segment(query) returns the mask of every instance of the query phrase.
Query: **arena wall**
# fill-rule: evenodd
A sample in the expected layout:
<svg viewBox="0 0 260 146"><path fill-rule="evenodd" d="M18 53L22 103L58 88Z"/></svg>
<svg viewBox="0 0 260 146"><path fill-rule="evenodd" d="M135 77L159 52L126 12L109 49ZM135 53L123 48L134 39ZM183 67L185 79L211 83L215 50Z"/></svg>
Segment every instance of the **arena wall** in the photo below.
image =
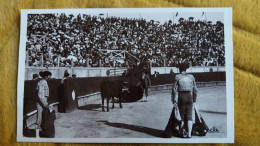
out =
<svg viewBox="0 0 260 146"><path fill-rule="evenodd" d="M113 76L115 77L96 77L80 78L76 78L66 79L62 85L60 79L54 79L48 81L50 92L48 100L49 104L53 104L57 105L58 112L64 112L68 113L73 111L86 104L90 104L94 101L100 101L100 86L101 82L105 79L118 79L128 83L128 86L136 86L139 80L140 76L124 77L120 76L120 77ZM29 126L35 123L37 110L36 109L37 95L37 91L36 89L37 85L37 81L25 81L24 90L24 124ZM192 73L196 80L198 86L217 85L225 85L226 77L225 72L209 72L205 73ZM172 88L172 84L174 80L174 75L166 74L160 74L156 76L154 75L150 75L151 85L149 89L151 91L165 90L169 90Z"/></svg>
<svg viewBox="0 0 260 146"><path fill-rule="evenodd" d="M64 71L66 70L71 74L69 75L76 74L77 76L78 77L103 77L107 76L107 72L109 69L110 73L110 76L119 75L121 75L126 68L121 68L97 67L88 68L86 67L58 67L60 68L54 67L47 68L41 67L26 67L25 72L25 80L31 80L33 75L33 74L37 74L41 71L45 71L47 70L51 72L52 72L52 77L56 79L62 79L64 75ZM191 67L186 71L189 73L193 73L210 72L210 69L212 69L212 72L223 72L225 71L225 67L223 66L198 66L196 67ZM174 67L152 67L151 70L151 74L154 74L155 71L159 73L160 74L169 74L171 69L175 72L173 73L179 73L179 72L178 68Z"/></svg>
<svg viewBox="0 0 260 146"><path fill-rule="evenodd" d="M105 79L118 79L128 83L128 86L136 86L139 80L140 76L124 77L119 77L113 76L115 77L96 77L80 78L76 78L66 79L62 85L60 79L55 79L48 81L50 91L49 100L48 98L49 103L60 102L59 109L61 112L70 112L67 108L77 97L95 93L100 91L100 86L101 82ZM36 89L37 85L37 81L25 81L24 90L24 114L32 111L36 109L35 104L37 100L37 91ZM194 75L196 82L201 82L222 81L226 81L225 72L209 72L205 73L190 73ZM151 85L154 86L161 85L172 84L174 80L174 75L166 74L160 74L156 76L154 75L150 75ZM72 92L75 91L75 96L73 101L67 100L73 98Z"/></svg>
<svg viewBox="0 0 260 146"><path fill-rule="evenodd" d="M212 69L212 72L225 72L225 66L194 66L196 67L191 67L188 69L187 70L188 73L196 73L207 72L211 72L210 69ZM169 74L171 69L172 69L174 73L179 73L179 69L175 67L152 67L151 70L151 74L154 74L155 70L157 72L159 72L159 74Z"/></svg>

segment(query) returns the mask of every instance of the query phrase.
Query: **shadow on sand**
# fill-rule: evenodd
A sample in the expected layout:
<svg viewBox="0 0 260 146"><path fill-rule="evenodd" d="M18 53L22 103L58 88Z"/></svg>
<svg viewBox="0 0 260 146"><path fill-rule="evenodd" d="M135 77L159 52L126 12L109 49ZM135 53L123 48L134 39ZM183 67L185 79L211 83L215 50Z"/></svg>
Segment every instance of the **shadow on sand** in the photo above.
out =
<svg viewBox="0 0 260 146"><path fill-rule="evenodd" d="M99 108L101 108L101 104L89 104L81 107L79 107L79 110L95 110Z"/></svg>
<svg viewBox="0 0 260 146"><path fill-rule="evenodd" d="M214 111L204 110L200 110L201 113L205 113L214 114L227 114L227 112L222 112Z"/></svg>
<svg viewBox="0 0 260 146"><path fill-rule="evenodd" d="M152 136L159 137L160 137L160 135L165 131L156 129L140 126L132 125L121 123L113 123L106 121L96 121L98 122L102 122L107 125L110 126L118 128L128 129L134 131L144 133Z"/></svg>

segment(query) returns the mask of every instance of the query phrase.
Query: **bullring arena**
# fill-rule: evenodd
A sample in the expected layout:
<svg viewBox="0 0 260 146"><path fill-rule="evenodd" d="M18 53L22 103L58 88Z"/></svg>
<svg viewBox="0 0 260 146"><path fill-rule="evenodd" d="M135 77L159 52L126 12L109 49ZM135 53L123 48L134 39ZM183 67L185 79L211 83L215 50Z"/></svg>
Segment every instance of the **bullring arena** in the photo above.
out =
<svg viewBox="0 0 260 146"><path fill-rule="evenodd" d="M195 18L193 12L170 12L166 14L171 17L166 18L164 13L160 13L166 20L160 20L156 18L146 19L145 13L129 13L129 19L112 13L103 13L87 14L85 12L76 14L62 13L36 14L27 14L27 33L25 51L25 64L23 110L23 137L36 137L35 124L37 116L36 103L38 99L37 87L38 79L31 80L41 71L50 71L53 78L47 81L49 90L48 104L54 106L56 114L55 127L55 138L159 138L166 126L172 111L171 93L174 76L180 73L179 67L184 63L189 66L188 73L193 75L199 88L197 105L209 129L205 138L227 138L227 110L225 53L223 16L209 20L211 13L199 12L200 18ZM100 86L106 80L120 80L122 85L126 85L123 91L130 92L123 97L122 110L117 103L114 109L110 108L110 112L103 112L101 105L101 92L102 92ZM148 74L151 81L149 92L148 102L139 102L141 91L133 90L139 88L138 83L141 77L142 71ZM107 91L113 89L105 86ZM214 12L213 15L221 15Z"/></svg>
<svg viewBox="0 0 260 146"><path fill-rule="evenodd" d="M141 102L123 103L123 107L121 110L118 104L115 105L115 109L113 109L109 112L102 112L101 107L101 100L97 100L89 105L84 106L78 110L68 114L59 113L55 122L56 134L55 132L57 138L132 138L158 138L165 128L171 113L172 107L170 100L171 91L151 91L147 102ZM226 107L225 86L213 86L209 87L203 87L199 88L199 97L197 104L200 109L201 113L209 128L216 126L220 132L218 133L209 133L205 136L200 138L221 138L226 137ZM199 138L201 137L195 136L193 138Z"/></svg>
<svg viewBox="0 0 260 146"><path fill-rule="evenodd" d="M51 89L50 90L50 103L56 107L55 134L55 138L159 138L161 133L164 131L170 116L173 106L171 102L171 91L173 79L167 74L160 74L156 76L150 75L152 85L149 89L149 93L148 102L142 102L138 101L134 102L122 102L123 108L119 109L119 104L115 103L115 109L111 108L112 104L110 104L110 112L102 112L99 84L104 78L124 78L119 76L107 77L92 77L72 79L67 79L63 86L67 86L61 102L60 97L56 98L61 94L55 92L53 88L59 89L60 79L56 79L48 82ZM205 137L194 136L194 138L225 138L227 135L227 112L225 74L225 72L207 72L195 73L189 72L194 75L197 81L198 91L198 96L197 105L209 129L216 127L218 131L209 131ZM23 132L25 137L35 137L34 126L36 118L36 111L34 105L33 100L28 100L33 98L31 87L27 85L29 84L34 87L37 82L33 81L25 81L24 117L24 123L25 127ZM137 82L133 79L125 80L129 82Z"/></svg>

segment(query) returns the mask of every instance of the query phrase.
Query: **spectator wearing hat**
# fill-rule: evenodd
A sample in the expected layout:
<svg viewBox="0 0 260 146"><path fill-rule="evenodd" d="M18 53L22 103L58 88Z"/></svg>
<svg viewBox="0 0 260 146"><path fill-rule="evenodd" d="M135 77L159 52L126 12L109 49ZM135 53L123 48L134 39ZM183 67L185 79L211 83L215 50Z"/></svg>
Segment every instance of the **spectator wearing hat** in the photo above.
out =
<svg viewBox="0 0 260 146"><path fill-rule="evenodd" d="M77 75L76 74L72 74L72 78L77 78Z"/></svg>
<svg viewBox="0 0 260 146"><path fill-rule="evenodd" d="M187 138L191 138L192 126L192 118L193 102L196 102L195 95L193 98L193 94L197 92L197 89L194 76L186 73L187 68L189 68L189 65L184 63L183 64L179 64L179 66L180 74L176 75L175 80L173 84L172 93L172 100L173 104L177 104L178 105L181 117L181 121L179 126L180 134L183 137ZM188 131L186 135L184 128L184 121L187 125Z"/></svg>
<svg viewBox="0 0 260 146"><path fill-rule="evenodd" d="M31 80L39 80L40 79L38 74L33 74L33 79Z"/></svg>
<svg viewBox="0 0 260 146"><path fill-rule="evenodd" d="M65 80L71 78L69 77L70 75L67 71L66 73L65 71L64 76L61 82L63 85L64 81Z"/></svg>
<svg viewBox="0 0 260 146"><path fill-rule="evenodd" d="M42 113L43 109L48 109L49 107L48 101L47 100L49 96L49 88L47 82L47 80L51 77L52 73L48 71L44 71L39 73L42 79L38 82L37 87L38 95L38 99L36 103L37 110L37 114L36 129L40 129L41 124L42 120Z"/></svg>

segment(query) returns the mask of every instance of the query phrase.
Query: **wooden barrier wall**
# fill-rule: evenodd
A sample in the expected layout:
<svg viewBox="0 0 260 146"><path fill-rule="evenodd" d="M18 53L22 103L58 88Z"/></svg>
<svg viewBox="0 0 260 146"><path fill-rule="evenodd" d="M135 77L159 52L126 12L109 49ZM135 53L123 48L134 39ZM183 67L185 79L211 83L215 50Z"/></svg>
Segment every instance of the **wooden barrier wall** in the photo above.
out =
<svg viewBox="0 0 260 146"><path fill-rule="evenodd" d="M50 87L50 92L49 103L59 102L59 112L70 112L74 110L78 107L77 97L86 95L98 92L100 92L100 83L105 79L119 79L125 82L128 82L128 86L137 86L138 81L141 76L134 76L130 77L95 77L81 78L69 79L65 80L64 84L62 85L60 80L52 80L48 81L49 89ZM25 81L24 92L24 114L28 113L36 109L35 104L37 100L37 93L36 89L37 81ZM225 72L208 72L206 73L191 73L194 75L196 82L201 82L222 81L226 81L226 77ZM159 74L156 78L154 74L150 76L151 84L153 86L159 85L172 84L174 80L174 75L166 74Z"/></svg>
<svg viewBox="0 0 260 146"><path fill-rule="evenodd" d="M52 73L52 77L58 79L62 79L64 75L64 71L66 70L68 71L70 75L75 74L78 76L76 77L106 77L107 75L107 71L110 70L115 70L111 72L110 75L113 76L114 74L123 73L123 70L127 70L127 68L119 68L99 67L94 67L90 68L86 67L58 67L60 68L54 67L49 67L48 69L43 67L26 67L25 72L25 80L32 80L32 78L33 74L37 74L41 71L45 71L47 70L51 72ZM186 71L189 73L199 73L210 72L211 67L212 68L212 72L225 72L225 66L198 66L196 67L191 67ZM176 73L180 73L179 72L178 68L174 67L152 67L151 70L151 74L154 74L155 70L157 72L159 72L159 74L169 74L171 69Z"/></svg>

